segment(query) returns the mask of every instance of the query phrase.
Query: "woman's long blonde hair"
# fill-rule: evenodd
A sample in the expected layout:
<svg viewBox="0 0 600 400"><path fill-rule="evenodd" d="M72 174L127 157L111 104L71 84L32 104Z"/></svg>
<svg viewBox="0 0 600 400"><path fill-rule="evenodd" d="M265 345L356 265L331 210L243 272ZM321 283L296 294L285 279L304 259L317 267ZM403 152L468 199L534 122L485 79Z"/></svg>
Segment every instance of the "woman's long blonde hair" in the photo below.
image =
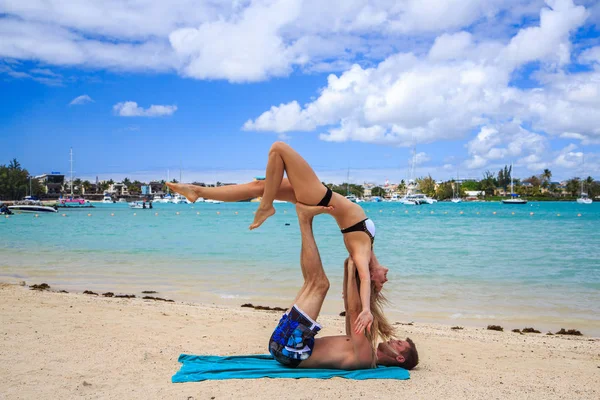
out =
<svg viewBox="0 0 600 400"><path fill-rule="evenodd" d="M373 316L373 322L370 333L366 332L367 337L371 343L372 351L373 355L372 360L372 367L376 367L377 357L377 347L379 342L387 343L387 342L395 337L395 330L383 313L383 306L389 302L381 292L382 291L377 291L374 282L371 281L370 309ZM356 270L356 277L358 287L360 291L360 278Z"/></svg>

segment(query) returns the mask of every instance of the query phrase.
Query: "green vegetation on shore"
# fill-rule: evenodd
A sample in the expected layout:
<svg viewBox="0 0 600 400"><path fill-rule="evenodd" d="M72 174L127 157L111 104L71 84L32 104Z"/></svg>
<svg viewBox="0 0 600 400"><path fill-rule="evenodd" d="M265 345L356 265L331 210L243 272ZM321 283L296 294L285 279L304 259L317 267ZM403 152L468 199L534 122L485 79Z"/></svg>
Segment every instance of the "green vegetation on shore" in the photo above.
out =
<svg viewBox="0 0 600 400"><path fill-rule="evenodd" d="M12 159L8 165L0 165L0 199L6 199L15 200L23 198L27 195L38 196L45 194L44 187L35 179L29 179L29 172L21 166L17 159Z"/></svg>
<svg viewBox="0 0 600 400"><path fill-rule="evenodd" d="M464 180L457 183L454 179L443 182L436 181L430 175L416 179L419 190L426 195L441 201L451 199L456 190L460 190L459 197L467 197L467 192L482 192L477 196L470 196L489 201L499 201L505 198L509 194L511 179L514 183L514 192L532 201L574 201L580 193L582 181L578 176L563 182L551 182L552 172L546 168L541 174L522 179L516 178L512 179L512 167L506 165L495 174L489 170L485 172L481 180ZM27 195L42 197L46 194L45 187L36 179L32 179L28 171L21 166L17 159L13 159L6 165L0 165L0 200L18 200ZM96 193L102 194L111 184L116 183L112 179L100 182L97 186L89 182L78 179L74 179L72 183L74 193L78 195L91 192L93 187ZM338 194L345 195L352 194L360 198L365 197L365 186L348 183L343 183L338 185L330 183L326 185ZM377 186L369 188L371 196L387 197L394 193L404 194L408 188L408 183L403 180L399 183L384 188ZM583 180L584 191L592 198L600 196L600 183L589 176ZM128 189L129 194L138 196L141 192L141 186L146 184L136 180L132 182L128 178L124 178L122 182ZM165 181L161 181L163 191L166 191ZM178 183L175 179L171 181Z"/></svg>

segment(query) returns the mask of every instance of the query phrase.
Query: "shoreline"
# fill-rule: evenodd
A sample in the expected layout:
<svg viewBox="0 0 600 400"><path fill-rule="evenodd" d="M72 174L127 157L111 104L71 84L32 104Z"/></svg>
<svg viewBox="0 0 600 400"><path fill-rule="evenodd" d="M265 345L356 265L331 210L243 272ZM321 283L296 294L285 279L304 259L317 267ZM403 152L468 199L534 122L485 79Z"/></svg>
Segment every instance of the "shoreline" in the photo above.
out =
<svg viewBox="0 0 600 400"><path fill-rule="evenodd" d="M73 293L67 294L35 291L15 285L0 284L0 311L4 322L0 327L2 363L0 363L0 392L10 398L70 398L77 397L145 399L180 398L235 398L242 391L259 394L256 398L281 398L281 385L286 385L286 393L300 393L310 385L310 399L357 398L376 393L378 398L445 398L449 399L476 398L598 398L599 339L595 338L501 332L467 327L454 331L447 325L416 323L412 325L396 325L400 337L410 337L417 343L421 361L408 381L295 380L264 379L252 380L211 381L196 383L172 384L169 379L180 368L177 359L180 353L225 355L264 354L269 337L282 313L193 303L169 303L151 300L106 298ZM322 336L340 334L344 325L342 317L324 316L319 319L323 326Z"/></svg>
<svg viewBox="0 0 600 400"><path fill-rule="evenodd" d="M84 284L78 281L64 281L58 284L49 277L36 277L35 284L47 283L51 286L50 292L65 291L76 294L81 294L87 291L97 292L99 296L106 292L133 295L139 298L144 296L143 291L151 290L158 296L186 304L200 304L236 308L246 303L270 307L287 307L295 294L295 290L289 293L272 292L260 295L249 293L242 294L223 288L223 292L208 291L208 286L180 287L175 280L168 283L153 280L145 282L122 281L107 283L104 279L100 282L89 281ZM460 304L456 304L457 312L451 315L445 311L434 309L437 303L431 305L432 309L425 311L426 307L421 303L418 311L405 311L400 302L392 302L384 308L390 322L405 323L413 322L449 326L466 326L474 328L484 328L490 325L499 325L509 332L514 329L535 328L543 333L554 333L562 329L573 329L581 331L585 337L600 337L600 321L578 318L535 314L535 309L519 315L493 315L494 310L488 309L479 314L472 315L460 309ZM343 309L343 301L331 291L322 308L321 315L336 317ZM33 285L34 281L22 276L0 276L0 283L15 285L25 283L29 286Z"/></svg>

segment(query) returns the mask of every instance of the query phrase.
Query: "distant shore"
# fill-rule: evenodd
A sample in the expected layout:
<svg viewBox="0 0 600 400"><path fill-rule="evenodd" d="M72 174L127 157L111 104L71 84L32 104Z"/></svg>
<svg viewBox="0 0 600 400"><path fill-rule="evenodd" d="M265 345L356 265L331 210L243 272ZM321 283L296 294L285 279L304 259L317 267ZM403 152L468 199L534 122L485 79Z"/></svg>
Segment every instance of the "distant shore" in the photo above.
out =
<svg viewBox="0 0 600 400"><path fill-rule="evenodd" d="M490 331L482 328L453 329L449 326L429 324L396 325L400 337L410 336L417 344L421 360L408 381L288 380L271 379L220 381L182 384L172 384L169 379L180 368L177 359L180 353L230 355L266 353L266 343L281 313L188 303L170 303L152 300L101 297L92 295L39 292L15 285L0 284L0 309L3 321L0 328L2 362L0 366L0 393L9 398L72 398L76 397L144 399L187 398L238 398L240 393L252 393L255 398L280 398L283 384L287 393L300 393L310 386L308 397L317 399L369 397L369 393L377 393L377 398L438 398L453 399L476 398L564 398L595 399L600 396L598 382L598 351L599 339ZM343 317L324 317L319 319L324 326L320 336L343 333Z"/></svg>
<svg viewBox="0 0 600 400"><path fill-rule="evenodd" d="M522 198L530 202L576 202L577 197L554 198L540 197L524 197ZM509 198L508 197L496 196L491 196L484 199L470 200L463 200L463 203L492 202L500 202ZM41 199L41 203L45 205L54 205L60 203L56 200ZM0 200L0 204L12 205L21 200ZM146 198L138 196L139 197L132 197L128 198L127 203L134 201L142 201ZM101 200L86 200L93 204L100 204L105 203ZM254 199L253 200L239 201L242 202L254 202L258 200ZM374 202L379 204L389 202L384 200L380 202ZM440 202L452 202L449 200L440 200ZM114 201L113 204L122 203L124 202ZM597 199L593 202L599 202ZM367 203L372 202L367 200Z"/></svg>

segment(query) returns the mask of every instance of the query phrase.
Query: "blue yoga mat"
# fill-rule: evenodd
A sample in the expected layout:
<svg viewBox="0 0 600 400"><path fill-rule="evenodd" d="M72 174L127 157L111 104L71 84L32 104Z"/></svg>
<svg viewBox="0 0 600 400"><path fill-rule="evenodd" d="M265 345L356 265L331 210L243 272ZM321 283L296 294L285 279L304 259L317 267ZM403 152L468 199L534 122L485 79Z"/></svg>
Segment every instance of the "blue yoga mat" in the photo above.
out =
<svg viewBox="0 0 600 400"><path fill-rule="evenodd" d="M410 375L407 370L397 367L387 367L379 366L378 368L349 371L334 369L313 369L291 368L283 366L273 359L271 355L252 355L223 357L219 356L200 356L181 354L178 361L182 363L181 369L172 377L172 383L193 382L208 380L273 378L302 378L325 379L336 377L359 380L372 379L391 379L402 380L409 379Z"/></svg>

